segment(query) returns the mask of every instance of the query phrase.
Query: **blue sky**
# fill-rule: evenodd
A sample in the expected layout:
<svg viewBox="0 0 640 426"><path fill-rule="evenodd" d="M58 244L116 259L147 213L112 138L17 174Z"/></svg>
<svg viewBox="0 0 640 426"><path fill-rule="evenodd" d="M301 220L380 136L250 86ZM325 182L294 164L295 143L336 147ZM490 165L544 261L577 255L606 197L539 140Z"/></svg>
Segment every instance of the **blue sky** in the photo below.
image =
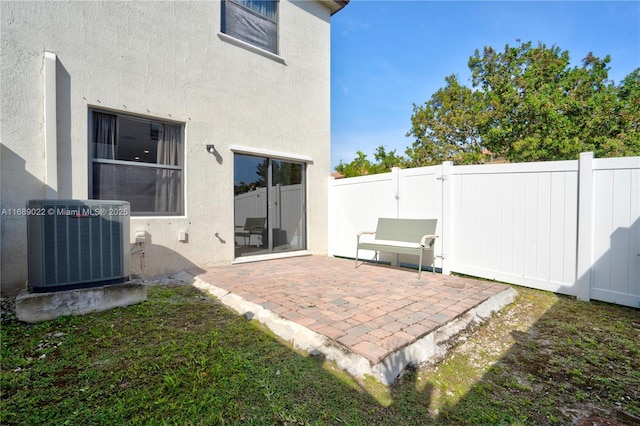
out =
<svg viewBox="0 0 640 426"><path fill-rule="evenodd" d="M502 51L505 45L515 46L520 44L515 40L538 42L568 50L573 65L580 65L582 59L590 52L599 57L611 55L609 78L618 82L640 65L640 1L462 1L389 0L352 0L344 9L331 18L332 48L331 84L332 169L342 160L346 164L354 159L358 150L363 151L373 161L375 149L381 145L402 155L414 139L404 136L409 129L414 104L422 105L442 86L447 75L456 74L460 82L470 87L468 60L475 50L490 46Z"/></svg>

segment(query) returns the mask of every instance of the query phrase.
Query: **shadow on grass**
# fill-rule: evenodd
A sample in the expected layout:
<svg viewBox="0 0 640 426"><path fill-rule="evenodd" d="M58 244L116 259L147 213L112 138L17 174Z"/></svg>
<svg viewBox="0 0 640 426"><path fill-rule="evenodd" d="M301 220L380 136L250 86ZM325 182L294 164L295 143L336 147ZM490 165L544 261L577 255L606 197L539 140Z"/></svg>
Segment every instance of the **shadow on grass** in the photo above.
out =
<svg viewBox="0 0 640 426"><path fill-rule="evenodd" d="M239 316L190 286L150 286L148 301L142 304L79 317L65 317L37 324L4 323L1 330L0 424L287 424L371 424L380 421L398 424L423 412L426 420L428 402L410 406L410 412L399 413L395 403L391 410L378 403L355 381L346 375L334 374L317 359L299 354L279 342L256 323Z"/></svg>
<svg viewBox="0 0 640 426"><path fill-rule="evenodd" d="M444 403L435 419L441 424L523 424L640 425L640 310L596 302L579 302L574 299L519 287L520 297L516 302L478 332L477 342L488 346L502 335L503 341L511 340L513 344L480 375L477 382L458 396ZM476 357L465 351L465 344L452 352L437 370L447 369L447 363L455 365L462 360L467 368L475 362L487 362L491 358ZM517 321L517 316L526 320L528 303L542 308L545 300L556 299L540 317L525 328L526 321ZM509 315L514 316L513 329L497 326ZM428 380L429 373L425 372L421 379ZM471 349L483 351L477 344Z"/></svg>
<svg viewBox="0 0 640 426"><path fill-rule="evenodd" d="M491 320L436 366L409 372L389 389L368 380L360 383L320 359L299 354L280 342L256 322L246 320L189 286L151 286L148 303L82 317L68 317L39 324L6 323L2 326L0 423L5 424L359 424L572 424L583 418L596 415L632 425L638 423L640 370L639 316L636 310L598 303L586 303L522 288L518 300ZM505 351L482 346L511 335L515 342ZM527 307L536 310L528 327L520 321L527 313Z"/></svg>

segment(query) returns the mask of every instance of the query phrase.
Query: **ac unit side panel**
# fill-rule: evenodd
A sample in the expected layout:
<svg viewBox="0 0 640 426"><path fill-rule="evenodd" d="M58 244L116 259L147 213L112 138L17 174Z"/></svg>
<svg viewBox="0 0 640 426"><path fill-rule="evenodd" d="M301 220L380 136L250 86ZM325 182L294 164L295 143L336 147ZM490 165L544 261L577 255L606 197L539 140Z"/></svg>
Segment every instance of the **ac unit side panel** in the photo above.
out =
<svg viewBox="0 0 640 426"><path fill-rule="evenodd" d="M44 221L41 217L35 216L27 216L27 241L28 263L28 272L29 282L34 282L42 284L44 281L44 267L45 259L43 254L44 252L44 248L42 242L42 235L44 231Z"/></svg>

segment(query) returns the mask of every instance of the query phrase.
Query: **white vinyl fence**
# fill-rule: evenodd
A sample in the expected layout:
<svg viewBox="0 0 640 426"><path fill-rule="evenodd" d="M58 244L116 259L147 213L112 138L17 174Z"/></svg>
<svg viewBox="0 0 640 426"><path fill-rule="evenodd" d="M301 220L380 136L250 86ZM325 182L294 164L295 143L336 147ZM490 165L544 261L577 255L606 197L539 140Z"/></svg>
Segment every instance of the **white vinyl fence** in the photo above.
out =
<svg viewBox="0 0 640 426"><path fill-rule="evenodd" d="M594 159L592 153L583 153L579 160L571 161L464 166L454 166L449 162L436 166L411 169L393 169L391 173L330 181L329 224L329 255L354 258L356 234L361 231L374 231L378 217L419 218L438 218L438 237L435 249L435 265L445 274L456 272L576 296L583 300L595 299L635 307L640 307L640 157ZM411 258L403 257L400 262L413 263Z"/></svg>

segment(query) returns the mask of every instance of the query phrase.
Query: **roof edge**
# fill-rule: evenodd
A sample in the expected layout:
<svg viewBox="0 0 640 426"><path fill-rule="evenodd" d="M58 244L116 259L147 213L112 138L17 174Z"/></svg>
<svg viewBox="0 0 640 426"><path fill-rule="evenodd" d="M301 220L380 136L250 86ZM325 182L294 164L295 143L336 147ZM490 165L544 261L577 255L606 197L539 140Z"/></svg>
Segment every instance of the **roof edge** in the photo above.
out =
<svg viewBox="0 0 640 426"><path fill-rule="evenodd" d="M317 0L321 3L322 3L329 8L331 16L332 15L333 15L341 10L348 4L350 0Z"/></svg>
<svg viewBox="0 0 640 426"><path fill-rule="evenodd" d="M338 6L338 8L334 10L332 10L331 15L333 15L343 9L350 1L351 0L333 0Z"/></svg>

